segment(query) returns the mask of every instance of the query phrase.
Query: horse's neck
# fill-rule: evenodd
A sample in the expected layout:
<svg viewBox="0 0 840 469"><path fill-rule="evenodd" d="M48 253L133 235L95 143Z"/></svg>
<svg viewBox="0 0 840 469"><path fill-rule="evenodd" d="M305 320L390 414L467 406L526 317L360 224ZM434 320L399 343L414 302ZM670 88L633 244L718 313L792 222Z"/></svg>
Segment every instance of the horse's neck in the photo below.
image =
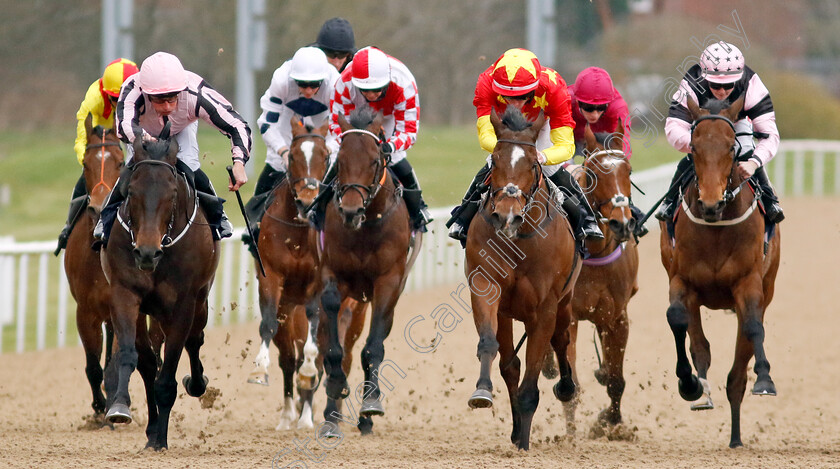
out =
<svg viewBox="0 0 840 469"><path fill-rule="evenodd" d="M548 218L557 218L559 210L555 205L555 195L551 192L549 186L543 177L532 201L532 206L528 211L523 214L527 220L521 226L519 230L519 234L525 236L542 229L542 226Z"/></svg>
<svg viewBox="0 0 840 469"><path fill-rule="evenodd" d="M270 211L274 214L282 216L288 219L294 219L297 215L297 210L290 180L288 176L282 182L273 188L272 193L273 200L265 201L270 204L266 210Z"/></svg>

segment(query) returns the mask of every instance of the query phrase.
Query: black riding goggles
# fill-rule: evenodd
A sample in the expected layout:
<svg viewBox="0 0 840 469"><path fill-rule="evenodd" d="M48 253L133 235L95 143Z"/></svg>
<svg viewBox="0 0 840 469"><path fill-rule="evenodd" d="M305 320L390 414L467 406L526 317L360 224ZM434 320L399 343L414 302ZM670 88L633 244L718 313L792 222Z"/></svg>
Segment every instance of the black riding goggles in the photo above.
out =
<svg viewBox="0 0 840 469"><path fill-rule="evenodd" d="M313 89L317 89L321 87L322 83L322 80L312 81L295 80L296 85L300 88L306 89L307 88Z"/></svg>
<svg viewBox="0 0 840 469"><path fill-rule="evenodd" d="M587 103L582 102L578 102L579 107L581 111L586 112L604 112L608 109L608 104L602 104L598 105Z"/></svg>
<svg viewBox="0 0 840 469"><path fill-rule="evenodd" d="M717 90L730 90L734 88L735 84L734 82L732 83L725 83L727 84L709 82L709 85L710 89Z"/></svg>
<svg viewBox="0 0 840 469"><path fill-rule="evenodd" d="M329 59L342 59L346 58L350 55L350 51L341 51L329 49L321 49Z"/></svg>

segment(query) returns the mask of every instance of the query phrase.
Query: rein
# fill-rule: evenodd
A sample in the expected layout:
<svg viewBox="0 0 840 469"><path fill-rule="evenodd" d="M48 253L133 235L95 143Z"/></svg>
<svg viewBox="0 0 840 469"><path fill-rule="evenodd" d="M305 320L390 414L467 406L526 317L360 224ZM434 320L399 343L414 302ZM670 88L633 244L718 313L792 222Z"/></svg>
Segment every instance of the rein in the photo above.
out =
<svg viewBox="0 0 840 469"><path fill-rule="evenodd" d="M362 184L355 183L345 184L337 184L335 199L336 203L340 203L341 198L345 195L348 190L355 190L363 199L362 210L366 211L368 207L376 197L387 180L387 165L383 163L385 159L382 157L377 158L377 167L374 172L374 178L370 185L366 186ZM343 139L344 136L348 134L357 133L369 136L375 140L377 144L381 144L381 139L374 133L364 129L349 129L339 134L339 139ZM393 210L396 206L392 206L389 210L382 214L380 221L384 220ZM382 174L378 181L376 175L381 170ZM367 220L364 213L362 216L362 224ZM396 196L397 191L393 192ZM338 178L336 178L336 183L338 182Z"/></svg>
<svg viewBox="0 0 840 469"><path fill-rule="evenodd" d="M191 215L188 219L184 228L175 238L171 237L170 233L174 224L178 201L177 194L173 201L172 208L170 214L170 218L166 231L162 237L160 244L162 248L167 248L172 246L182 239L194 222L198 209L199 201L197 192L194 197L194 207ZM131 169L132 173L139 165L154 165L167 167L177 179L178 175L176 169L173 165L162 161L152 160L143 160L135 163ZM117 212L117 219L122 227L130 234L132 247L136 247L136 243L135 236L131 227L131 219L125 221L120 214L121 210ZM186 176L182 174L187 188L189 193L189 186ZM176 184L176 195L177 193L177 182Z"/></svg>

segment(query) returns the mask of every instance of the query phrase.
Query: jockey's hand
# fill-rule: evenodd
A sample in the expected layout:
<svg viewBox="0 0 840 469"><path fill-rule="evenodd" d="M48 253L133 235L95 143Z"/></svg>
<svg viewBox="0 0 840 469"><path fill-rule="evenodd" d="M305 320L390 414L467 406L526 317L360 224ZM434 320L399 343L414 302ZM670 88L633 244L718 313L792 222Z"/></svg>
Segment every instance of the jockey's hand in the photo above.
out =
<svg viewBox="0 0 840 469"><path fill-rule="evenodd" d="M738 173L742 180L745 180L753 176L753 175L758 168L760 164L751 159L739 163L737 169Z"/></svg>
<svg viewBox="0 0 840 469"><path fill-rule="evenodd" d="M543 164L545 164L547 160L545 155L542 151L538 151L537 154L537 159L538 163Z"/></svg>
<svg viewBox="0 0 840 469"><path fill-rule="evenodd" d="M157 138L151 135L144 131L143 132L142 137L142 141L145 142L153 142L157 141Z"/></svg>
<svg viewBox="0 0 840 469"><path fill-rule="evenodd" d="M238 190L241 186L245 184L248 180L244 165L241 161L235 160L233 165L233 173L236 183L229 181L229 190L234 191Z"/></svg>

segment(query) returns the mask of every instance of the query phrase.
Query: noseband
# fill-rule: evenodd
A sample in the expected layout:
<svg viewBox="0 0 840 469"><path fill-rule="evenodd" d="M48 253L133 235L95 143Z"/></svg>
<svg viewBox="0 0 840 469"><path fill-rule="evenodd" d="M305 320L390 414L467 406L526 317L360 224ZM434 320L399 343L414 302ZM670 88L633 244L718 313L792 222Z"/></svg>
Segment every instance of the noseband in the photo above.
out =
<svg viewBox="0 0 840 469"><path fill-rule="evenodd" d="M176 168L172 165L163 161L153 160L142 160L134 163L130 168L132 175L129 177L133 177L134 172L140 165L148 165L163 166L170 170L176 179L176 184L175 188L176 194L174 198L170 212L170 218L165 232L160 242L161 248L166 248L171 246L178 242L186 233L192 225L195 219L198 209L199 201L197 192L194 197L194 206L192 214L187 221L183 230L173 239L170 234L174 224L178 201L177 192L178 192L177 183L178 174ZM136 242L131 219L124 220L118 210L117 215L117 219L123 228L130 234L132 247L136 247ZM186 174L182 176L189 191L189 185L187 181ZM128 201L129 195L125 200ZM126 202L123 206L127 206Z"/></svg>
<svg viewBox="0 0 840 469"><path fill-rule="evenodd" d="M533 183L529 192L525 194L516 186L509 183L504 187L494 189L491 182L490 190L488 200L492 212L496 210L496 197L500 192L503 197L514 197L525 196L525 203L522 209L523 213L527 213L535 202L535 197L543 175L541 165L536 161L531 169L534 174ZM497 142L502 142L520 145L530 146L536 148L534 143L522 141L506 139L498 139Z"/></svg>
<svg viewBox="0 0 840 469"><path fill-rule="evenodd" d="M387 170L384 157L380 155L375 162L377 163L372 183L367 186L358 183L344 184L337 184L335 199L339 203L347 191L352 190L356 191L363 199L362 210L366 211L371 202L374 200L386 180ZM350 129L341 133L338 138L342 139L346 134L355 133L360 133L371 137L376 141L377 145L381 144L380 138L374 133L364 129ZM377 174L381 171L381 177L377 178ZM336 183L339 181L336 177Z"/></svg>
<svg viewBox="0 0 840 469"><path fill-rule="evenodd" d="M748 180L744 180L733 189L729 188L732 186L732 177L737 160L736 148L735 145L740 145L736 137L735 144L730 149L730 153L732 157L732 164L727 178L727 182L723 197L724 205L733 201L740 191L743 185ZM722 120L727 123L732 130L737 135L733 122L729 119L723 116L716 114L709 114L698 118L691 124L691 130L692 142L695 129L699 123L705 120ZM700 191L695 168L695 184L698 184L698 195ZM694 164L692 159L692 165Z"/></svg>

